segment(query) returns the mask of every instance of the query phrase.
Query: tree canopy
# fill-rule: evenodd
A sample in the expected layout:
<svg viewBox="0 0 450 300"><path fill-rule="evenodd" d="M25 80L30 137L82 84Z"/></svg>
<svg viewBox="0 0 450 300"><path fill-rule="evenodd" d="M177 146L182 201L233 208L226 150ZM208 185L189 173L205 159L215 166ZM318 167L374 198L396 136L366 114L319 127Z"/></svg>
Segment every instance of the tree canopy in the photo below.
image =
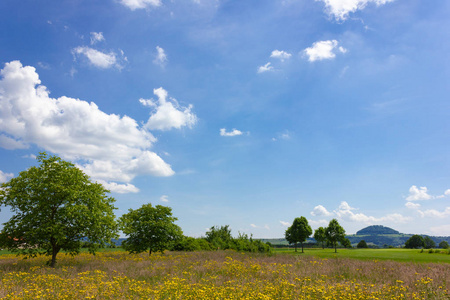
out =
<svg viewBox="0 0 450 300"><path fill-rule="evenodd" d="M324 249L324 244L326 240L325 228L323 227L319 227L319 228L315 230L314 235L315 236L313 236L316 241L322 244L322 248Z"/></svg>
<svg viewBox="0 0 450 300"><path fill-rule="evenodd" d="M365 240L361 240L357 245L357 248L368 248L368 246Z"/></svg>
<svg viewBox="0 0 450 300"><path fill-rule="evenodd" d="M416 248L420 248L425 247L425 242L423 237L419 235L412 235L405 243L405 248L409 248L413 249Z"/></svg>
<svg viewBox="0 0 450 300"><path fill-rule="evenodd" d="M150 204L141 205L141 208L134 210L129 208L129 212L121 217L119 221L119 228L128 237L122 244L123 248L132 253L140 253L148 250L150 256L152 252L160 251L162 252L166 249L168 249L171 243L182 238L183 234L181 228L177 225L173 223L178 219L172 216L172 209L169 207L158 205L154 207Z"/></svg>
<svg viewBox="0 0 450 300"><path fill-rule="evenodd" d="M325 230L327 241L335 248L335 252L337 252L337 245L338 241L343 241L345 238L345 232L344 228L340 226L340 225L336 219L332 219L329 223L328 227Z"/></svg>
<svg viewBox="0 0 450 300"><path fill-rule="evenodd" d="M78 253L83 241L89 241L90 252L94 253L97 246L111 243L111 239L117 237L117 225L113 211L115 199L106 196L107 191L101 184L90 182L89 177L71 163L63 160L56 156L49 156L45 153L40 153L37 158L40 165L22 172L16 177L1 185L0 194L0 205L9 207L13 213L11 219L5 223L0 236L0 244L10 250L31 258L39 254L51 255L50 266L54 267L56 263L56 256L61 249L74 255Z"/></svg>
<svg viewBox="0 0 450 300"><path fill-rule="evenodd" d="M303 216L299 218L295 218L292 225L286 230L285 235L286 240L291 244L294 243L295 245L295 251L297 251L297 243L301 242L302 250L302 254L304 251L303 246L303 242L312 234L312 230L308 223L307 219Z"/></svg>

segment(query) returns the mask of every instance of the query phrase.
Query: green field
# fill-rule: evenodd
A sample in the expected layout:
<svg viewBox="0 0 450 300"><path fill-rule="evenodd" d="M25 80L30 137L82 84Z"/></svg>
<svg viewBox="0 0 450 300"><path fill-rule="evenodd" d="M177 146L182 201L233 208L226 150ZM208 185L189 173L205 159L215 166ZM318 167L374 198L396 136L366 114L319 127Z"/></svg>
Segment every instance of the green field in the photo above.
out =
<svg viewBox="0 0 450 300"><path fill-rule="evenodd" d="M337 258L341 257L365 260L392 260L402 262L415 262L438 263L450 263L450 256L448 250L436 250L443 253L428 253L428 250L424 250L421 254L421 250L415 249L370 249L338 249L338 253L334 253L334 249L319 249L315 248L311 249L305 249L303 254L301 253L299 248L297 253L291 248L279 248L274 250L275 253L292 253L293 255L310 255L322 258Z"/></svg>

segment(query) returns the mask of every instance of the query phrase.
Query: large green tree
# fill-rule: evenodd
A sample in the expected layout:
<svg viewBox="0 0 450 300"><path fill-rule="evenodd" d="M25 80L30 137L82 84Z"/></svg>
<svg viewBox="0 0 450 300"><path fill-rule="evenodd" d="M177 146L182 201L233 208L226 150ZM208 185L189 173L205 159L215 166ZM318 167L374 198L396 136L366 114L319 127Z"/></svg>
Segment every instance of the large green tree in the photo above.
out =
<svg viewBox="0 0 450 300"><path fill-rule="evenodd" d="M327 241L335 248L335 252L337 252L337 245L338 241L344 241L345 237L345 232L344 228L340 225L336 219L332 219L329 223L328 227L325 230Z"/></svg>
<svg viewBox="0 0 450 300"><path fill-rule="evenodd" d="M91 253L95 253L97 246L111 243L111 239L117 237L117 226L114 213L114 199L106 195L107 191L101 184L90 182L89 177L71 163L63 160L56 156L49 156L45 153L41 153L37 158L40 165L22 172L16 177L1 185L0 194L0 204L9 207L13 213L11 219L5 223L0 235L0 244L10 250L29 257L33 257L39 254L51 255L49 265L55 267L57 254L62 250L67 251L73 255L78 254L84 240L89 242Z"/></svg>
<svg viewBox="0 0 450 300"><path fill-rule="evenodd" d="M229 225L224 225L226 226L214 226L209 229L210 230L206 232L206 237L205 239L212 245L214 249L221 250L229 249L233 240L231 233L231 228L230 230Z"/></svg>
<svg viewBox="0 0 450 300"><path fill-rule="evenodd" d="M183 234L181 228L177 225L173 223L178 219L172 216L172 209L169 207L158 205L154 207L150 204L141 205L141 208L134 210L129 208L129 212L121 217L119 221L119 228L128 238L121 244L125 249L131 253L140 253L148 250L150 256L152 252L158 251L162 252L170 247L171 243L183 238Z"/></svg>
<svg viewBox="0 0 450 300"><path fill-rule="evenodd" d="M425 247L425 242L423 237L419 235L412 235L405 243L405 248L409 248L412 249L417 248L421 248Z"/></svg>
<svg viewBox="0 0 450 300"><path fill-rule="evenodd" d="M424 239L425 248L427 249L431 249L436 247L436 243L428 236L425 236Z"/></svg>
<svg viewBox="0 0 450 300"><path fill-rule="evenodd" d="M307 219L306 218L302 216L303 217L295 218L292 225L286 230L285 235L286 240L291 244L294 243L295 247L295 251L297 252L297 243L301 242L302 252L304 254L303 243L312 233L312 230L308 223Z"/></svg>
<svg viewBox="0 0 450 300"><path fill-rule="evenodd" d="M326 240L325 228L323 227L319 227L319 228L315 230L314 235L315 236L313 236L316 241L322 244L322 248L324 249L324 243Z"/></svg>

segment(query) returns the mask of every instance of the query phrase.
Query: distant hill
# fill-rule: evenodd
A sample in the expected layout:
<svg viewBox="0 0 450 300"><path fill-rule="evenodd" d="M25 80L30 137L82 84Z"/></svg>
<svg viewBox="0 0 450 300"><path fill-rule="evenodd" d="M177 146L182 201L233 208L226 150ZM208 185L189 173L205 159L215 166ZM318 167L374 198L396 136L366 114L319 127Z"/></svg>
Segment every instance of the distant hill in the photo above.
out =
<svg viewBox="0 0 450 300"><path fill-rule="evenodd" d="M391 228L380 225L372 225L374 226L369 226L360 230L357 233L356 231L356 235L370 235L389 234L400 234L400 232L395 230Z"/></svg>
<svg viewBox="0 0 450 300"><path fill-rule="evenodd" d="M408 239L413 235L411 234L404 234L397 231L391 228L380 225L372 225L364 228L360 230L355 234L345 236L349 239L353 246L356 246L361 240L365 240L368 245L374 247L383 247L388 246L399 247L403 246ZM274 245L283 246L289 245L288 243L284 238L277 239L260 239L265 242L269 242ZM450 244L450 236L428 236L438 245L442 241L446 241ZM306 243L314 244L317 242L312 238L308 238Z"/></svg>

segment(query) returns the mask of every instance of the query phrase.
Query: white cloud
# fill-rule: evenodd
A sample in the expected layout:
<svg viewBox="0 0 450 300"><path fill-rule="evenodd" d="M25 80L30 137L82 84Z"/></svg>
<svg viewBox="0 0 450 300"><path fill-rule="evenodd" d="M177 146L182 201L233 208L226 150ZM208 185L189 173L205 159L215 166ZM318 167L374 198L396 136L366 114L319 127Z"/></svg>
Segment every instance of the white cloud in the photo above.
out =
<svg viewBox="0 0 450 300"><path fill-rule="evenodd" d="M87 58L90 64L96 67L103 69L114 67L121 69L123 68L123 64L122 60L124 61L128 60L123 56L123 52L121 50L122 58L119 58L115 52L104 53L89 47L80 47L75 48L71 51L75 55L81 55Z"/></svg>
<svg viewBox="0 0 450 300"><path fill-rule="evenodd" d="M278 221L280 222L282 226L287 227L291 226L291 223L290 222L282 221Z"/></svg>
<svg viewBox="0 0 450 300"><path fill-rule="evenodd" d="M328 40L326 41L320 41L313 43L312 47L307 48L303 51L306 56L307 54L309 62L315 62L313 61L320 60L331 59L335 58L336 54L333 52L338 45L338 41L336 40ZM337 49L342 53L343 53L347 52L346 48L340 47Z"/></svg>
<svg viewBox="0 0 450 300"><path fill-rule="evenodd" d="M314 207L313 211L310 214L313 216L328 216L332 215L324 206L320 205L319 205L315 207Z"/></svg>
<svg viewBox="0 0 450 300"><path fill-rule="evenodd" d="M320 1L325 3L326 11L330 16L334 16L337 21L342 20L342 21L347 19L349 13L352 13L358 10L364 9L369 3L373 3L379 6L395 0L314 0L316 1Z"/></svg>
<svg viewBox="0 0 450 300"><path fill-rule="evenodd" d="M415 209L419 209L421 206L420 204L411 202L407 202L405 205L407 208L417 210Z"/></svg>
<svg viewBox="0 0 450 300"><path fill-rule="evenodd" d="M252 228L256 228L259 227L254 224L250 224L250 225Z"/></svg>
<svg viewBox="0 0 450 300"><path fill-rule="evenodd" d="M19 61L13 61L7 64L0 71L0 146L9 149L30 147L31 143L46 151L58 154L64 158L76 161L79 167L95 180L103 180L108 183L111 189L134 191L132 184L124 187L114 186L111 181L128 183L137 175L170 176L175 173L168 164L156 154L148 150L156 140L153 135L144 128L140 127L136 121L129 117L103 113L95 103L67 97L51 98L46 87L42 85L35 68L28 66L23 67Z"/></svg>
<svg viewBox="0 0 450 300"><path fill-rule="evenodd" d="M289 53L284 51L275 50L271 53L270 57L276 58L282 60L280 61L285 61L283 60L288 59L293 55Z"/></svg>
<svg viewBox="0 0 450 300"><path fill-rule="evenodd" d="M261 73L273 70L273 67L272 67L270 62L269 62L263 66L261 66L258 68L257 73Z"/></svg>
<svg viewBox="0 0 450 300"><path fill-rule="evenodd" d="M181 107L175 98L168 98L168 92L161 87L154 90L154 94L158 97L158 101L152 99L148 100L144 99L139 99L142 105L154 108L154 112L153 112L145 125L146 129L167 130L174 128L179 129L185 126L192 127L197 122L197 118L195 114L190 111L193 107L191 104L187 107Z"/></svg>
<svg viewBox="0 0 450 300"><path fill-rule="evenodd" d="M233 130L229 132L227 132L225 128L221 128L220 130L220 134L221 136L230 137L236 136L243 135L243 132L239 130L235 129L231 129Z"/></svg>
<svg viewBox="0 0 450 300"><path fill-rule="evenodd" d="M169 201L168 196L167 195L163 195L160 197L160 201L163 202L168 203Z"/></svg>
<svg viewBox="0 0 450 300"><path fill-rule="evenodd" d="M450 194L450 189L447 189L444 193L445 196L449 196Z"/></svg>
<svg viewBox="0 0 450 300"><path fill-rule="evenodd" d="M102 32L90 32L91 36L90 41L91 45L93 45L98 42L105 41L105 39Z"/></svg>
<svg viewBox="0 0 450 300"><path fill-rule="evenodd" d="M400 214L396 213L387 215L383 217L377 218L372 216L368 216L362 213L358 213L352 212L357 209L351 207L347 202L343 201L340 205L338 209L334 211L337 216L345 221L356 222L372 224L382 222L404 223L409 221L412 219L409 217L405 217Z"/></svg>
<svg viewBox="0 0 450 300"><path fill-rule="evenodd" d="M429 200L435 198L427 193L428 191L426 187L422 187L418 188L418 187L414 185L410 187L409 192L409 196L405 199L408 201L414 201Z"/></svg>
<svg viewBox="0 0 450 300"><path fill-rule="evenodd" d="M152 7L158 7L162 4L160 0L121 0L121 3L126 6L132 10L141 9Z"/></svg>
<svg viewBox="0 0 450 300"><path fill-rule="evenodd" d="M0 183L1 183L5 182L14 177L15 176L11 173L4 173L4 172L0 170Z"/></svg>
<svg viewBox="0 0 450 300"><path fill-rule="evenodd" d="M156 48L157 52L156 56L153 62L156 64L161 66L162 68L168 60L166 55L164 49L158 46Z"/></svg>
<svg viewBox="0 0 450 300"><path fill-rule="evenodd" d="M433 235L440 236L450 236L450 224L446 225L444 225L433 227L432 227L429 229Z"/></svg>
<svg viewBox="0 0 450 300"><path fill-rule="evenodd" d="M115 182L107 182L103 180L98 180L97 182L103 185L104 187L112 192L121 194L130 193L138 193L139 189L135 186L132 184L127 183L125 184L119 184Z"/></svg>
<svg viewBox="0 0 450 300"><path fill-rule="evenodd" d="M439 211L434 209L430 209L423 211L419 211L422 215L423 213L423 217L435 218L439 218L441 219L445 218L450 217L450 207L446 207L444 211Z"/></svg>

